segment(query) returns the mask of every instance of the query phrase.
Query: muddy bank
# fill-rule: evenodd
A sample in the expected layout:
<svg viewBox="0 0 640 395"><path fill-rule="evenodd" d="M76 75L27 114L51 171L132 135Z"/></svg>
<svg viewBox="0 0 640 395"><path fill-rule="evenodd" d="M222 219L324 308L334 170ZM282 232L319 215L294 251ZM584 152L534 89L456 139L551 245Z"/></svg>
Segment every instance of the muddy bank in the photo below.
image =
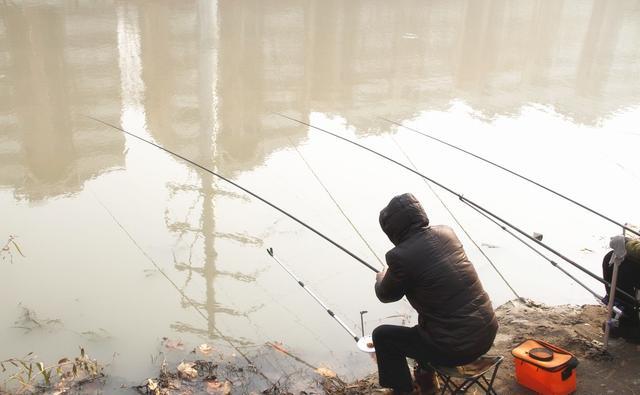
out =
<svg viewBox="0 0 640 395"><path fill-rule="evenodd" d="M533 394L516 383L511 349L524 340L530 338L541 339L566 349L575 354L580 362L577 372L577 394L640 394L640 345L620 339L611 339L608 352L603 349L603 333L601 326L606 314L604 307L591 305L575 306L569 305L549 307L530 301L511 301L499 307L496 311L500 324L500 330L490 355L503 355L505 359L499 371L494 388L501 394ZM162 363L157 377L141 378L139 385L122 385L118 391L158 395L163 394L318 394L345 395L372 394L378 390L376 373L353 382L345 382L328 367L320 367L296 357L296 350L289 350L284 343L267 343L252 353L252 357L268 360L270 366L290 366L289 373L282 376L282 371L265 369L264 363L259 370L243 355L225 353L203 344L192 349L179 342L163 339L162 344L166 356L171 355L171 350L183 350L184 354L169 358ZM61 386L51 391L33 391L40 393L109 393L114 389L101 386L102 380L81 385L68 385L65 392L59 392ZM364 357L361 363L370 363L368 357Z"/></svg>
<svg viewBox="0 0 640 395"><path fill-rule="evenodd" d="M610 339L608 351L603 348L603 333L601 326L607 314L604 307L591 305L575 306L571 305L547 306L530 301L511 301L499 307L496 312L500 325L500 330L493 347L489 354L494 355L503 355L505 359L499 370L494 386L499 394L532 394L534 393L518 385L515 378L515 371L511 349L526 339L532 338L540 339L559 346L575 354L579 360L580 364L577 369L577 394L640 394L640 344L636 344L620 339ZM346 394L360 394L371 393L371 383L377 378L373 376L356 383L361 385L361 391L349 391L347 387L333 393Z"/></svg>
<svg viewBox="0 0 640 395"><path fill-rule="evenodd" d="M524 340L530 338L541 339L566 349L575 354L580 362L577 372L577 393L588 394L640 394L640 345L630 343L622 339L611 339L608 352L603 349L603 332L601 328L606 312L603 307L591 305L576 306L568 305L550 307L530 301L511 301L499 307L496 311L500 324L500 330L490 355L503 355L505 359L499 371L495 385L497 392L504 394L533 394L516 383L511 349ZM273 394L372 394L378 389L376 374L351 383L344 382L329 369L317 368L310 365L297 375L276 382L256 393ZM152 393L184 393L185 388L194 388L193 380L187 378L179 371L172 373L166 371L157 379L152 379ZM234 385L223 377L208 378L201 375L202 389L210 393L230 394L243 392L234 390ZM295 358L294 351L273 349L288 358ZM143 386L138 389L145 393L148 387ZM196 362L194 366L202 366L202 362ZM188 385L180 384L187 379Z"/></svg>
<svg viewBox="0 0 640 395"><path fill-rule="evenodd" d="M525 303L512 301L498 308L497 313L501 327L491 353L505 356L505 361L500 369L496 386L499 393L510 394L531 394L516 383L513 361L509 350L527 338L541 339L561 347L575 354L580 362L577 371L577 393L586 394L640 394L640 345L630 343L622 339L610 339L608 352L603 349L603 333L601 326L607 314L604 307L591 305L575 306L558 306L550 307L529 301Z"/></svg>

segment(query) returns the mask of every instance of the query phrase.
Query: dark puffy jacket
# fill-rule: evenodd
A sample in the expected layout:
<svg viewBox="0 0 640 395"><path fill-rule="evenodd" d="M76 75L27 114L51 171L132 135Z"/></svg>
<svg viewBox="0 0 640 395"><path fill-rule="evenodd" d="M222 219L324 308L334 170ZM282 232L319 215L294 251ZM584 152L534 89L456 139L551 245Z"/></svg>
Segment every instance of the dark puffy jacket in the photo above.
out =
<svg viewBox="0 0 640 395"><path fill-rule="evenodd" d="M380 225L395 246L386 255L388 268L382 280L375 283L376 296L384 303L400 300L404 295L419 314L419 327L425 341L448 355L457 363L467 363L487 352L493 343L498 327L490 299L484 290L473 266L468 259L460 242L450 227L444 226L430 226L426 213L413 195L405 194L393 198L380 214Z"/></svg>

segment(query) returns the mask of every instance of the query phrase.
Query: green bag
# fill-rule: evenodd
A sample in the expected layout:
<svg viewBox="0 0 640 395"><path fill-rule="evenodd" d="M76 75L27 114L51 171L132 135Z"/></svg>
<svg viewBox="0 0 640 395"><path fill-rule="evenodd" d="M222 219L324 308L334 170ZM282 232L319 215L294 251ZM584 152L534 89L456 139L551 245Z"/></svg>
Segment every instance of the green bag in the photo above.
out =
<svg viewBox="0 0 640 395"><path fill-rule="evenodd" d="M627 258L631 259L633 261L640 263L640 239L628 239L625 244L625 246L627 253Z"/></svg>

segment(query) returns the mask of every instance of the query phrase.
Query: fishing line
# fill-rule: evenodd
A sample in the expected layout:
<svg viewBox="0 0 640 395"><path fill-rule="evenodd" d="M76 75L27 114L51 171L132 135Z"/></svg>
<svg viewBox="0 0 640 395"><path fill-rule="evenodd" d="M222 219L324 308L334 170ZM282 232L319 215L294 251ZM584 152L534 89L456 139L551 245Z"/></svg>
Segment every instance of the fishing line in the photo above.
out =
<svg viewBox="0 0 640 395"><path fill-rule="evenodd" d="M136 247L145 257L165 278L176 290L195 310L205 321L208 321L208 317L198 308L194 301L185 294L179 287L162 269L155 261L137 242L127 230L107 207L97 196L96 194L90 191L94 198L103 208ZM215 326L213 328L218 335L241 355L249 365L256 367L256 371L266 380L271 384L275 384L265 376L248 357L245 353L244 353L226 336Z"/></svg>
<svg viewBox="0 0 640 395"><path fill-rule="evenodd" d="M209 173L223 180L247 193L297 222L332 244L350 256L376 273L380 271L375 268L362 259L357 256L353 253L330 238L286 211L280 208L274 204L229 179L193 161L179 154L125 130L120 127L93 117L89 116L86 117L120 131L128 135L153 146L162 150L195 166L200 169Z"/></svg>
<svg viewBox="0 0 640 395"><path fill-rule="evenodd" d="M383 117L378 118L404 128L418 134L438 142L449 147L464 153L491 165L511 174L537 186L551 193L576 205L618 226L639 236L640 236L640 233L613 219L567 196L516 172L483 157L440 139L418 130L407 126L403 124Z"/></svg>
<svg viewBox="0 0 640 395"><path fill-rule="evenodd" d="M310 327L305 324L300 316L295 313L288 307L282 303L275 297L266 289L259 284L259 282L255 282L254 286L261 289L270 299L274 304L279 306L293 317L292 321L298 325L306 330L314 340L323 346L327 351L332 352L331 347L323 341L319 334L317 333Z"/></svg>
<svg viewBox="0 0 640 395"><path fill-rule="evenodd" d="M458 197L463 202L477 209L498 220L522 235L561 258L591 277L604 284L608 283L595 274L549 246L533 237L527 233L485 208L479 205L448 187L401 163L385 155L354 141L324 129L279 113L274 114L309 127L322 132L333 136L339 139L357 146L397 165L429 181L448 192Z"/></svg>
<svg viewBox="0 0 640 395"><path fill-rule="evenodd" d="M427 180L423 179L424 182L456 223L467 237L484 257L512 292L518 299L522 299L509 282L503 275L491 259L470 235L454 214L435 190ZM417 171L417 167L408 155L402 148L393 136L390 136L392 140L400 151L412 166Z"/></svg>
<svg viewBox="0 0 640 395"><path fill-rule="evenodd" d="M297 356L291 353L282 347L278 345L271 342L266 342L265 344L282 353L288 356L298 362L302 364L315 371L319 370L318 369L318 368L312 365L308 362Z"/></svg>
<svg viewBox="0 0 640 395"><path fill-rule="evenodd" d="M370 251L375 258L376 258L383 268L386 266L375 252L372 247L367 241L354 224L336 200L322 181L309 163L298 149L290 138L288 139L292 147L293 147L307 167L312 174L328 195L340 212L351 226Z"/></svg>

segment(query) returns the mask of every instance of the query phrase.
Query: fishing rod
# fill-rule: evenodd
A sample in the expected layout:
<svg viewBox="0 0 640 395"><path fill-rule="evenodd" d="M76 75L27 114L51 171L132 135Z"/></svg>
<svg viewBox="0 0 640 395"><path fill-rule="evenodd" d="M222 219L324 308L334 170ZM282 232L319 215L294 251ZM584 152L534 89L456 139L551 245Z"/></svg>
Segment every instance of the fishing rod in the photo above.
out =
<svg viewBox="0 0 640 395"><path fill-rule="evenodd" d="M562 267L555 261L545 255L537 249L532 246L519 236L484 213L473 208L479 213L526 246L534 252L543 258L582 287L601 303L602 303L603 297L597 293ZM487 256L483 250L473 239L440 197L429 183L423 179L425 183L433 193L471 241L478 249L496 271L510 289L518 299L522 299L504 277L494 264L491 259ZM418 169L411 159L394 138L390 136L398 148L413 167ZM634 300L632 301L637 304L638 302L627 293L622 295Z"/></svg>
<svg viewBox="0 0 640 395"><path fill-rule="evenodd" d="M640 236L640 232L636 231L621 223L585 205L563 194L544 185L490 160L433 136L395 121L382 117L378 118L404 128L418 134L438 142L451 148L457 150L498 168L537 186L588 211L622 228L623 230L628 231Z"/></svg>
<svg viewBox="0 0 640 395"><path fill-rule="evenodd" d="M384 269L385 265L378 255L375 252L372 247L367 241L334 197L325 185L301 152L295 145L291 139L288 140L295 151L296 151L309 170L318 182L328 195L343 216L351 226L360 238L370 251L375 258L376 258Z"/></svg>
<svg viewBox="0 0 640 395"><path fill-rule="evenodd" d="M472 237L440 196L426 179L423 179L423 181L456 223L472 243L484 257L511 291L518 299L522 299L522 298L503 275L491 259ZM417 170L417 166L415 164L393 136L391 138L399 150L405 157L412 167Z"/></svg>
<svg viewBox="0 0 640 395"><path fill-rule="evenodd" d="M519 236L494 219L482 212L476 210L481 215L518 240L538 255L549 262L550 264L558 269L590 293L602 304L603 297L579 280L569 272L559 265L559 263L547 256L527 242ZM621 289L616 287L617 291L621 293L625 297L635 305L638 305L638 300L634 297ZM611 287L610 283L605 281L604 284Z"/></svg>
<svg viewBox="0 0 640 395"><path fill-rule="evenodd" d="M261 197L231 180L183 156L157 144L143 138L125 130L122 128L112 124L90 116L86 116L89 118L120 131L128 135L153 146L162 150L195 166L200 169L209 173L221 179L254 197L292 219L301 225L305 227L324 239L350 256L376 273L380 271L347 249L330 238L306 223L284 210L267 200Z"/></svg>
<svg viewBox="0 0 640 395"><path fill-rule="evenodd" d="M540 256L546 260L582 287L591 294L602 304L603 297L595 292L552 259L548 257L528 243L523 239L499 223L491 217L473 207L472 208L487 219L492 222ZM425 183L458 225L476 247L495 270L501 278L518 299L522 299L498 269L490 258L486 254L482 248L478 245L466 230L446 204L429 183L429 182L423 179ZM417 167L393 136L390 136L392 140L411 165L417 170ZM622 295L630 300L637 305L638 301L626 292L622 291Z"/></svg>
<svg viewBox="0 0 640 395"><path fill-rule="evenodd" d="M338 317L325 303L323 303L315 293L305 286L305 283L301 280L280 260L276 257L272 248L268 248L267 251L270 257L274 259L306 292L317 302L322 306L325 310L341 327L345 329L356 342L360 350L370 352L370 349L373 349L373 346L371 336L364 336L360 337L345 324L343 320Z"/></svg>
<svg viewBox="0 0 640 395"><path fill-rule="evenodd" d="M463 202L471 207L488 215L498 220L515 231L561 258L586 274L607 286L608 282L554 249L546 244L530 235L518 227L503 219L489 210L479 205L461 194L425 175L379 152L347 138L327 130L279 113L274 114L319 131L333 136L339 139L352 144L372 153L397 165L429 181L448 192L456 196Z"/></svg>

